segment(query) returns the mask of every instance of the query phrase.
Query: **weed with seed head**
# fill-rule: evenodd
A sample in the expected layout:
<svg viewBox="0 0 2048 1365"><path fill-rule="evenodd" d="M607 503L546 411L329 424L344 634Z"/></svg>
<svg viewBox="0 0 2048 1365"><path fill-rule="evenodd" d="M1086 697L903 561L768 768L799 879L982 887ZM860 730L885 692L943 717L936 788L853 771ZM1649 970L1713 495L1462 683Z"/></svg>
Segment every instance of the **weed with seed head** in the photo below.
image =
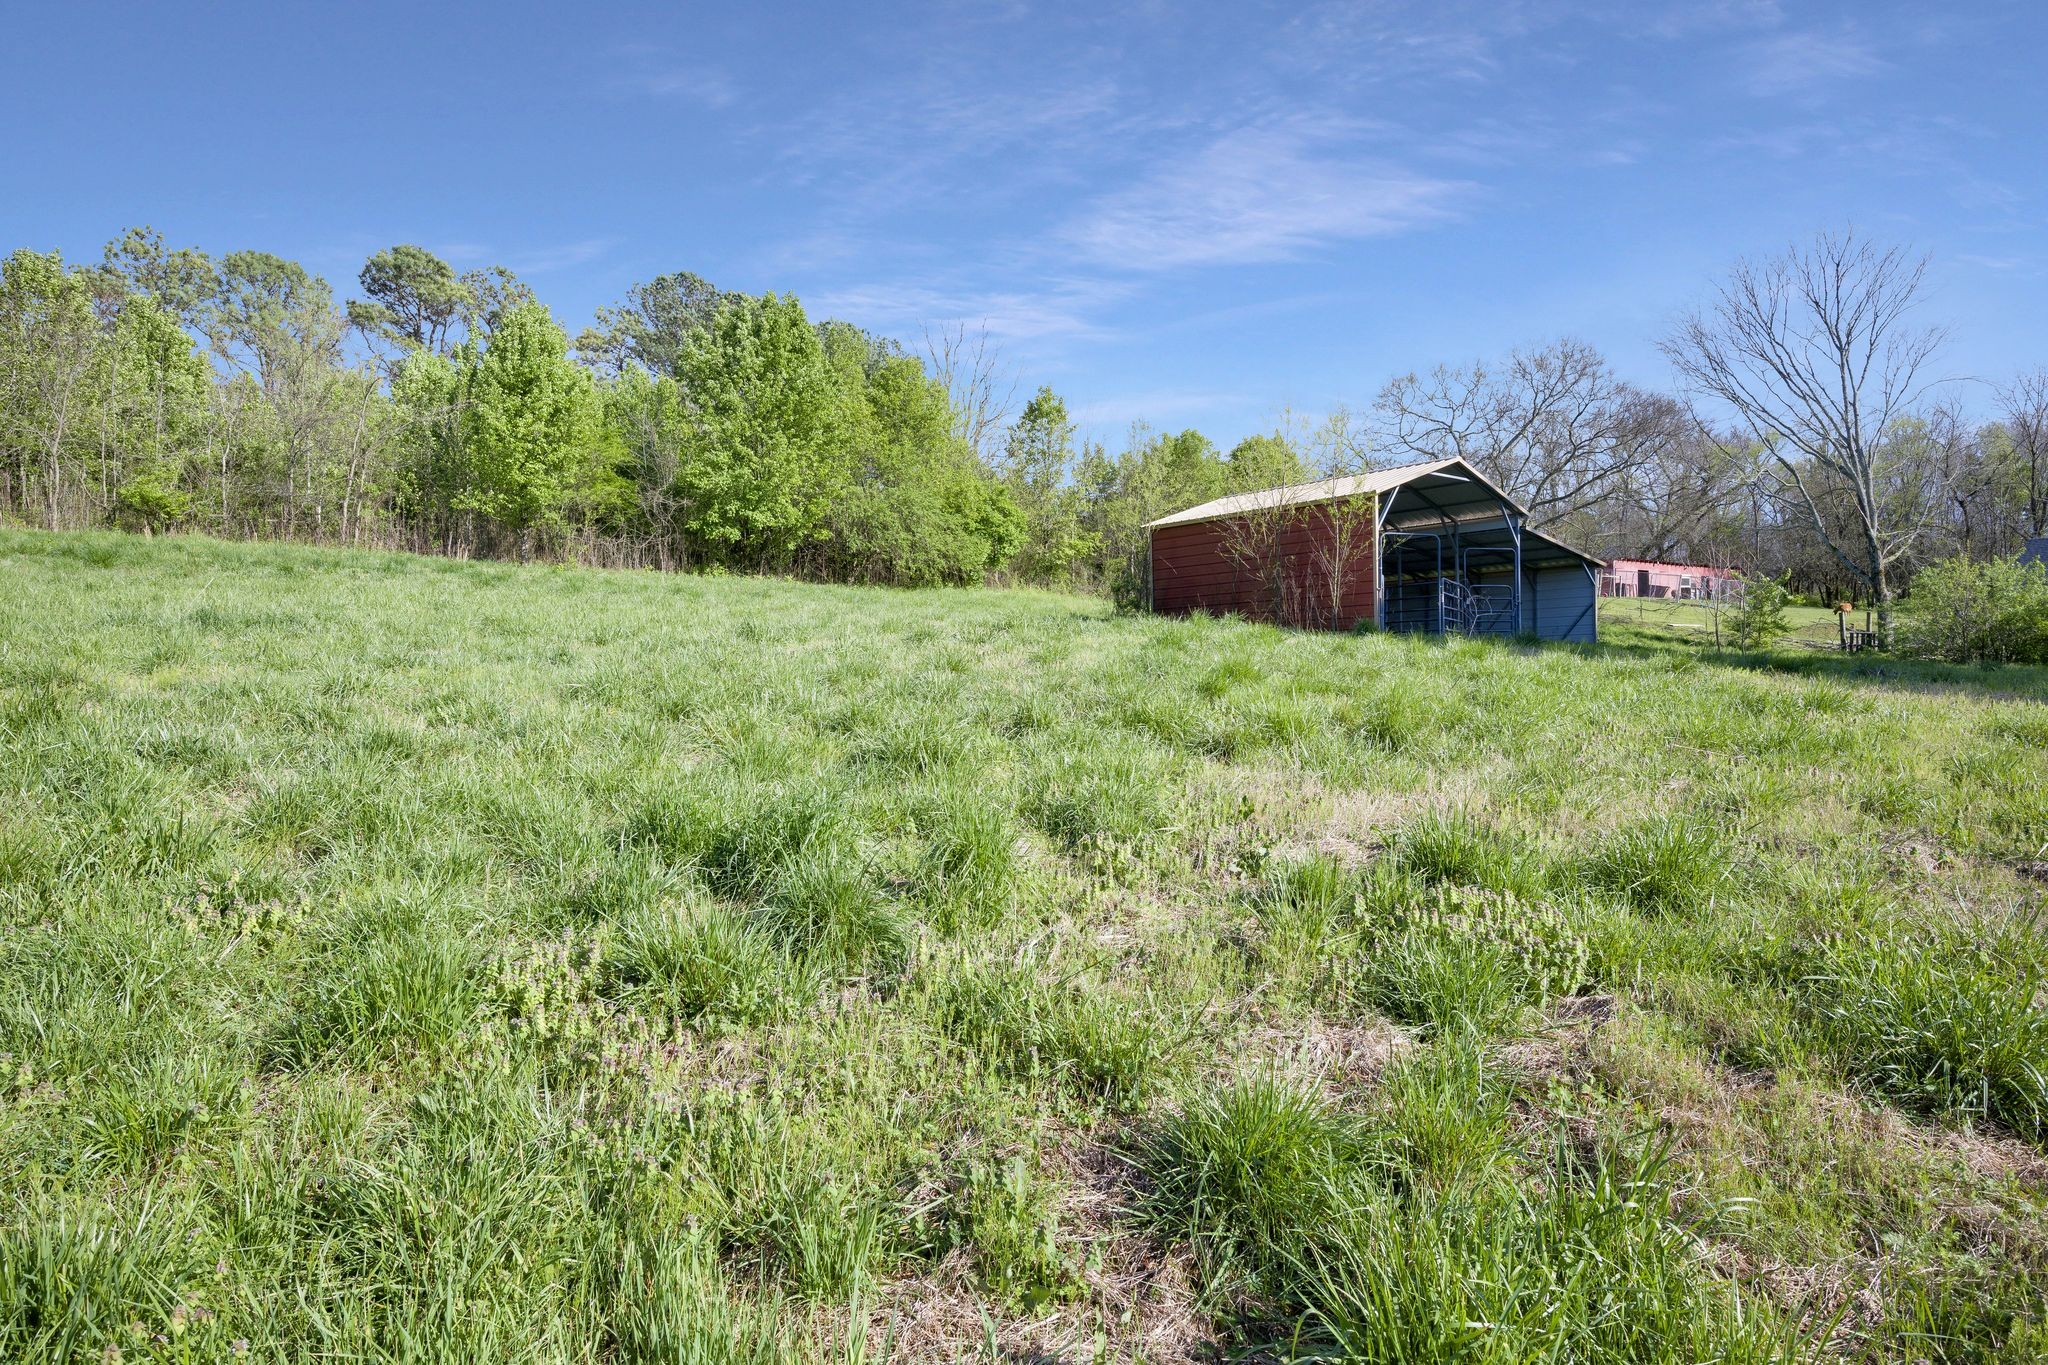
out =
<svg viewBox="0 0 2048 1365"><path fill-rule="evenodd" d="M940 1030L982 1051L991 1061L1017 1074L1054 1076L1082 1094L1120 1108L1135 1108L1158 1082L1186 1039L1175 1035L1148 1000L1049 975L1029 963L961 965L943 975L931 986L930 1007Z"/></svg>

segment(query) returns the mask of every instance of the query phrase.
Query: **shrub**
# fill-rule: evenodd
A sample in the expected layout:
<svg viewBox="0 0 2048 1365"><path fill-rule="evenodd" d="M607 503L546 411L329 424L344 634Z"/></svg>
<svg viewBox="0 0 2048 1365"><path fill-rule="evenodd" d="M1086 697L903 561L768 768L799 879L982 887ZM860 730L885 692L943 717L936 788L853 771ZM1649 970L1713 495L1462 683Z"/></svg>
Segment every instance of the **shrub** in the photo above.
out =
<svg viewBox="0 0 2048 1365"><path fill-rule="evenodd" d="M1783 584L1773 579L1745 580L1739 600L1727 614L1727 624L1736 647L1747 650L1762 649L1790 630L1785 611L1789 595Z"/></svg>
<svg viewBox="0 0 2048 1365"><path fill-rule="evenodd" d="M115 521L125 529L160 530L175 526L188 516L192 505L192 494L178 487L176 470L151 468L138 473L116 491L114 502Z"/></svg>
<svg viewBox="0 0 2048 1365"><path fill-rule="evenodd" d="M2048 563L2021 564L2012 560L1972 561L1959 556L1927 567L1915 577L1898 640L1900 650L1917 657L1945 662L2048 664Z"/></svg>

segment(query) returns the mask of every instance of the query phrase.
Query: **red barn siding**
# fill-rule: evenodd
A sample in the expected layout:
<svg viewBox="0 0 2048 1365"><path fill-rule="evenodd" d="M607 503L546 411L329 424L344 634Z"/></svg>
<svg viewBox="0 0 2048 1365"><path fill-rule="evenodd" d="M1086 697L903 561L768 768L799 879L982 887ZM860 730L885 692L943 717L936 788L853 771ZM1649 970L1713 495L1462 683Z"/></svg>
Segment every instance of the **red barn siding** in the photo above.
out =
<svg viewBox="0 0 2048 1365"><path fill-rule="evenodd" d="M1292 619L1289 624L1316 624L1347 631L1359 621L1375 619L1375 552L1370 522L1352 532L1354 548L1334 623L1327 618L1331 596L1325 575L1335 538L1329 512L1313 505L1292 514L1274 538L1273 555L1281 564L1279 602L1274 601L1275 576L1259 573L1231 553L1231 545L1251 539L1244 518L1228 518L1155 528L1151 534L1152 603L1155 611L1167 614L1236 613L1255 620Z"/></svg>

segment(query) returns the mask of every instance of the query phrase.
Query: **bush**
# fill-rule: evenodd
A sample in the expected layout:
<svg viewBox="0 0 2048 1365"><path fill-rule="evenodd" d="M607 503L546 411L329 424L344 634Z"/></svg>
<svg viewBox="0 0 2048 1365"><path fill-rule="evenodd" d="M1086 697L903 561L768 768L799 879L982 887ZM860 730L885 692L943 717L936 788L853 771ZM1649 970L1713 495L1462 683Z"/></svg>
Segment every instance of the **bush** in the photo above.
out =
<svg viewBox="0 0 2048 1365"><path fill-rule="evenodd" d="M1784 612L1789 599L1788 591L1780 582L1770 579L1746 580L1739 600L1726 617L1732 640L1738 648L1749 650L1764 648L1791 629Z"/></svg>
<svg viewBox="0 0 2048 1365"><path fill-rule="evenodd" d="M192 495L177 487L175 471L152 469L137 474L117 491L115 497L115 522L125 529L160 530L175 526L188 517L192 503Z"/></svg>
<svg viewBox="0 0 2048 1365"><path fill-rule="evenodd" d="M1898 642L1900 650L1916 657L1944 662L2048 664L2048 565L2002 560L1978 562L1958 557L1928 567L1915 577Z"/></svg>

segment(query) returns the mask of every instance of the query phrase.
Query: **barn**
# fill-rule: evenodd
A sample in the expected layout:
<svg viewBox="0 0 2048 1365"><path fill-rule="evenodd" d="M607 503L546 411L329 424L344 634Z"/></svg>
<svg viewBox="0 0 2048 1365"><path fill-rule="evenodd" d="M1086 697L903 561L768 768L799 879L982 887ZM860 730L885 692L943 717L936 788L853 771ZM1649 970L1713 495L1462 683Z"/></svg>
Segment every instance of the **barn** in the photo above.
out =
<svg viewBox="0 0 2048 1365"><path fill-rule="evenodd" d="M1597 639L1596 590L1602 562L1528 528L1528 512L1462 460L1441 460L1224 497L1149 522L1151 607L1162 614L1228 613L1295 626L1342 630L1370 624L1389 631L1513 635L1586 642Z"/></svg>
<svg viewBox="0 0 2048 1365"><path fill-rule="evenodd" d="M1740 590L1741 574L1732 568L1675 562L1618 558L1608 562L1600 575L1601 596L1724 601Z"/></svg>

